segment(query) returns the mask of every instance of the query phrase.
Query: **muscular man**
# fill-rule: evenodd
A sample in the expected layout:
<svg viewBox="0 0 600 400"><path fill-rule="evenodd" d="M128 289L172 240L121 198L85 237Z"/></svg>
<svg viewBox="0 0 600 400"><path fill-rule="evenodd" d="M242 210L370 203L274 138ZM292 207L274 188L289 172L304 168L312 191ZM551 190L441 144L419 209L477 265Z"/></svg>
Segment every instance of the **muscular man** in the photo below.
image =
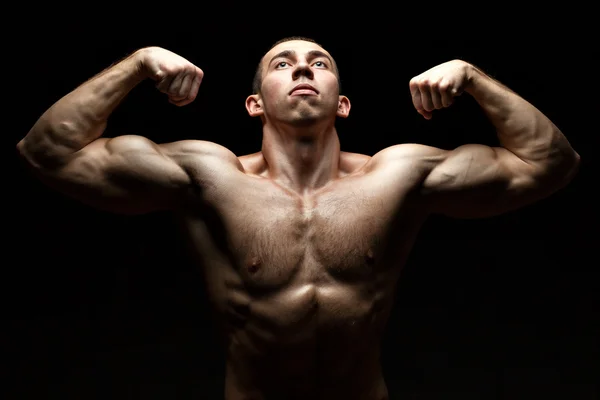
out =
<svg viewBox="0 0 600 400"><path fill-rule="evenodd" d="M204 72L176 54L158 47L143 48L86 82L51 106L18 144L18 151L44 183L92 206L120 213L144 213L170 209L180 217L193 245L193 252L206 268L208 292L225 326L227 353L225 399L386 399L388 395L380 365L380 342L393 301L393 290L420 226L431 213L467 218L493 216L542 199L566 185L576 172L580 158L557 127L534 106L475 67L458 59L443 63L411 79L409 87L416 110L429 120L434 110L449 106L463 91L475 99L496 129L501 147L468 144L449 151L416 144L399 144L382 150L373 156L342 152L334 122L350 113L350 100L339 92L338 70L332 55L311 39L293 38L276 43L259 62L252 95L245 100L249 116L261 118L263 130L262 150L242 157L215 143L195 139L159 144L140 136L101 137L110 114L138 83L151 78L174 105L183 106L195 100Z"/></svg>

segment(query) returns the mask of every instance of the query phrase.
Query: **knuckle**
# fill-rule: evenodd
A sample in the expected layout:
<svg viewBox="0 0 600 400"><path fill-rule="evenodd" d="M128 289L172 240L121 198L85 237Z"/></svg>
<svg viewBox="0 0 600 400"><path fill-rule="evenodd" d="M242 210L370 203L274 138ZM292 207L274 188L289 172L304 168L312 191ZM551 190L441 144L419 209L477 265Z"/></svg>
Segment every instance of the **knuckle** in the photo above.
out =
<svg viewBox="0 0 600 400"><path fill-rule="evenodd" d="M177 69L172 65L165 65L162 70L166 76L173 76L177 71Z"/></svg>
<svg viewBox="0 0 600 400"><path fill-rule="evenodd" d="M422 78L418 81L417 85L418 83L419 88L424 89L430 86L430 80L427 78Z"/></svg>

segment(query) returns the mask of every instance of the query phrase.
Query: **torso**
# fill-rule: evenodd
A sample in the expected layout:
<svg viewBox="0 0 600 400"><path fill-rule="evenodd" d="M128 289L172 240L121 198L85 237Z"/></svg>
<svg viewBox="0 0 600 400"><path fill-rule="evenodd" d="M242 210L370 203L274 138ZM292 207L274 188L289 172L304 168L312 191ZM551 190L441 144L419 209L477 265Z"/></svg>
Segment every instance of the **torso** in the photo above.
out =
<svg viewBox="0 0 600 400"><path fill-rule="evenodd" d="M226 176L211 182L191 202L183 219L189 233L194 253L205 272L209 296L223 322L227 345L226 399L303 398L385 399L388 395L379 365L379 345L393 301L396 281L425 215L420 209L414 191L420 176L408 164L391 170L365 168L369 157L363 156L364 160L346 174L310 195L300 196L287 190L271 180L247 170L226 172ZM252 160L240 160L250 165Z"/></svg>

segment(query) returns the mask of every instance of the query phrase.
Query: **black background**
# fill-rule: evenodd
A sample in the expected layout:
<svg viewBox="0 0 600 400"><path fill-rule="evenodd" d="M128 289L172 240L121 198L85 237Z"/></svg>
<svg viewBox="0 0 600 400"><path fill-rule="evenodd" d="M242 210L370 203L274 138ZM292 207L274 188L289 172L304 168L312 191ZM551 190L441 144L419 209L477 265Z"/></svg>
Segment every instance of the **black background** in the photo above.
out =
<svg viewBox="0 0 600 400"><path fill-rule="evenodd" d="M243 23L174 5L157 6L144 16L124 16L116 12L90 19L97 6L72 18L55 9L17 15L15 27L4 34L7 54L4 64L5 100L9 169L5 181L5 255L2 270L3 318L8 327L1 332L4 367L12 398L192 399L221 397L224 360L213 332L199 271L191 264L169 214L126 217L94 211L46 188L30 176L16 156L14 145L52 103L87 79L142 46L158 45L180 54L204 70L205 77L196 101L183 109L171 105L148 81L135 89L111 118L106 135L143 134L158 142L200 137L223 144L239 155L260 150L260 121L249 118L244 107L257 61L276 40L293 34L313 37L332 53L339 65L344 93L353 102L350 117L338 124L342 150L372 154L389 145L413 141L449 149L466 142L496 144L493 131L472 99L464 95L451 108L436 112L432 121L423 120L411 106L408 79L442 62L457 58L472 62L535 104L561 128L583 160L579 174L566 189L536 204L496 218L463 221L434 217L425 225L398 286L397 302L384 344L384 370L392 399L593 399L598 395L599 357L599 303L597 178L598 64L592 26L583 21L538 16L534 27L528 19L492 21L488 12L475 27L461 11L441 16L442 23L430 19L430 11L391 18L335 19L319 17L311 4L310 13L283 13L269 18L260 10L237 10L233 3L222 12L236 13Z"/></svg>

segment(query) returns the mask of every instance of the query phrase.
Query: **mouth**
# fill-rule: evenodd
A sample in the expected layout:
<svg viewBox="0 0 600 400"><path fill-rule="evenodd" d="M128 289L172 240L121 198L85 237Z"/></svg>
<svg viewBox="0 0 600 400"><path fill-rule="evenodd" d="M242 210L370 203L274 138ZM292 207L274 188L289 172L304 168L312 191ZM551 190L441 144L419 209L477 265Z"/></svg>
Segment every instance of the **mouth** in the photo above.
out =
<svg viewBox="0 0 600 400"><path fill-rule="evenodd" d="M299 84L290 91L289 95L318 95L319 92L312 86L308 84Z"/></svg>

